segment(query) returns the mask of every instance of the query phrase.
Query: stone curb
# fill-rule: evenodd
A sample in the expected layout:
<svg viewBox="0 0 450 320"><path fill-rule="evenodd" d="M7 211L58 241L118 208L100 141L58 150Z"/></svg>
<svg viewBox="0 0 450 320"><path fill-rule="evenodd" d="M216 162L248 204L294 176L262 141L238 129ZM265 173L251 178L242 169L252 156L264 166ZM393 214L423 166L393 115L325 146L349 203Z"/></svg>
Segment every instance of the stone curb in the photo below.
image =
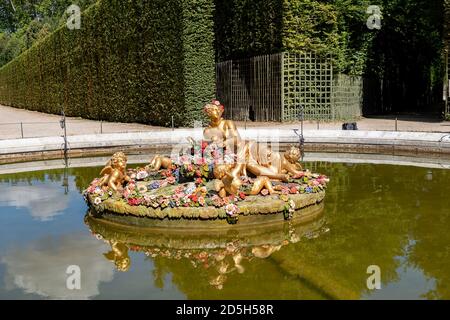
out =
<svg viewBox="0 0 450 320"><path fill-rule="evenodd" d="M431 148L438 150L442 153L450 153L450 134L438 133L414 132L372 131L311 130L305 130L304 135L306 144L346 145L363 146L392 146L414 150L423 148L427 151ZM163 131L128 133L102 134L68 136L68 142L70 150L79 150L135 146L144 147L150 147L159 145L170 146L187 143L186 138L190 136L197 140L202 138L202 129L177 129L173 131ZM64 142L62 137L45 137L43 138L36 138L0 140L0 155L61 151ZM246 130L240 130L241 136L246 139L252 139L261 141L298 144L299 139L292 129L267 129L251 128Z"/></svg>

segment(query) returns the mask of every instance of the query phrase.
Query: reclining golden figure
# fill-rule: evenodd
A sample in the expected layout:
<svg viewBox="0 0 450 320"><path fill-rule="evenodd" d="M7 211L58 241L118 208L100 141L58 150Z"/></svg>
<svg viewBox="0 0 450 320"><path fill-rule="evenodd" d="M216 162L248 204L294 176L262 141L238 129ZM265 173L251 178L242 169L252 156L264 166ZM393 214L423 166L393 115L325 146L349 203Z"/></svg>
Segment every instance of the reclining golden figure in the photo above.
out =
<svg viewBox="0 0 450 320"><path fill-rule="evenodd" d="M271 181L282 181L287 182L289 179L289 175L296 175L300 173L302 168L298 161L301 156L301 152L299 148L292 146L284 153L273 152L271 148L255 141L248 141L241 138L234 122L230 120L223 119L224 107L217 100L213 100L212 103L207 104L204 109L210 120L209 126L203 131L203 138L208 144L212 143L230 153L237 155L237 161L232 164L217 164L214 169L214 177L219 180L216 184L216 191L223 197L228 194L237 194L241 185L241 176L247 176L248 172L257 177L250 194L255 195L265 188L271 194L277 192L273 189ZM152 170L156 171L162 168L168 169L172 164L172 159L157 154L151 161L148 167ZM193 138L187 138L193 144Z"/></svg>

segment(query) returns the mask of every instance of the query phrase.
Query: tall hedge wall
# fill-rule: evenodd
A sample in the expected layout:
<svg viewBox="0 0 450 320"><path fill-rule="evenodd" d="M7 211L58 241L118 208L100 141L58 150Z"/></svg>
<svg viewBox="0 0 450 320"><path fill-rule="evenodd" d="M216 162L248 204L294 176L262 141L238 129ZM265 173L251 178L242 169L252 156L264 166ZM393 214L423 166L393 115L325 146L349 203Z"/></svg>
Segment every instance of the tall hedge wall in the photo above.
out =
<svg viewBox="0 0 450 320"><path fill-rule="evenodd" d="M80 30L69 30L64 26L0 69L0 104L57 114L63 106L67 115L112 121L148 123L158 125L170 125L172 114L176 125L191 125L194 120L201 118L201 106L214 96L213 1L209 0L100 0L82 14L82 25Z"/></svg>
<svg viewBox="0 0 450 320"><path fill-rule="evenodd" d="M312 51L319 54L331 56L334 61L335 71L353 74L362 74L369 44L373 36L366 26L366 10L369 5L380 0L259 0L215 0L217 11L215 17L216 27L216 52L218 61L222 61L256 55L277 53L283 51L302 53Z"/></svg>

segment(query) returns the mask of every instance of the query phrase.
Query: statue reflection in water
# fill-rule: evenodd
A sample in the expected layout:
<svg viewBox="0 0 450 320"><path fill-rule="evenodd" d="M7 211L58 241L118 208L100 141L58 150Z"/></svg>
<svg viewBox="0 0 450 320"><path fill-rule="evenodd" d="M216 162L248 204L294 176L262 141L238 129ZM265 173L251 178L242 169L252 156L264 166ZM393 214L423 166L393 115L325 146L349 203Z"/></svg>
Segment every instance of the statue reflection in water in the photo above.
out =
<svg viewBox="0 0 450 320"><path fill-rule="evenodd" d="M111 246L111 250L104 254L105 258L113 262L117 270L124 272L129 271L131 264L129 253L131 251L143 253L154 261L155 268L154 275L156 283L162 283L161 275L168 269L173 273L183 272L182 276L189 273L188 267L193 272L200 272L211 287L222 290L227 281L233 276L245 273L247 268L257 259L266 259L286 246L296 243L305 238L316 237L326 230L324 216L307 224L297 224L293 221L285 222L261 229L261 233L248 230L236 231L232 236L220 234L213 235L209 234L202 235L194 234L189 235L172 233L168 234L156 229L154 233L150 230L142 231L138 229L124 229L119 225L107 223L88 214L85 218L85 222L95 236Z"/></svg>

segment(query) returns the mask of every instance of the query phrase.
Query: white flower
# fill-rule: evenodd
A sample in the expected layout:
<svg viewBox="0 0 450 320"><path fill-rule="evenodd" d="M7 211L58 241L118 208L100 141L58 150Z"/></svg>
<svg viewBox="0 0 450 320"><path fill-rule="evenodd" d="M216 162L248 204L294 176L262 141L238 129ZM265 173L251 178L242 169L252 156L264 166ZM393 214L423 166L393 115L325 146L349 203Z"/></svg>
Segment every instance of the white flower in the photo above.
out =
<svg viewBox="0 0 450 320"><path fill-rule="evenodd" d="M95 234L95 236L98 240L102 240L104 238L99 234Z"/></svg>
<svg viewBox="0 0 450 320"><path fill-rule="evenodd" d="M102 201L103 200L99 197L97 197L94 199L94 203L95 205L99 205Z"/></svg>
<svg viewBox="0 0 450 320"><path fill-rule="evenodd" d="M195 183L189 183L186 187L184 191L184 192L186 195L190 195L196 190L196 186Z"/></svg>
<svg viewBox="0 0 450 320"><path fill-rule="evenodd" d="M227 164L234 164L236 159L235 154L225 154L224 159L224 163Z"/></svg>
<svg viewBox="0 0 450 320"><path fill-rule="evenodd" d="M226 205L225 209L226 213L230 216L233 216L237 214L238 212L238 207L234 204L230 204Z"/></svg>
<svg viewBox="0 0 450 320"><path fill-rule="evenodd" d="M296 207L295 202L291 199L289 202L289 206L291 209L295 209Z"/></svg>
<svg viewBox="0 0 450 320"><path fill-rule="evenodd" d="M138 180L142 180L148 177L148 175L149 175L147 171L141 170L143 171L139 171L136 176L137 181Z"/></svg>

